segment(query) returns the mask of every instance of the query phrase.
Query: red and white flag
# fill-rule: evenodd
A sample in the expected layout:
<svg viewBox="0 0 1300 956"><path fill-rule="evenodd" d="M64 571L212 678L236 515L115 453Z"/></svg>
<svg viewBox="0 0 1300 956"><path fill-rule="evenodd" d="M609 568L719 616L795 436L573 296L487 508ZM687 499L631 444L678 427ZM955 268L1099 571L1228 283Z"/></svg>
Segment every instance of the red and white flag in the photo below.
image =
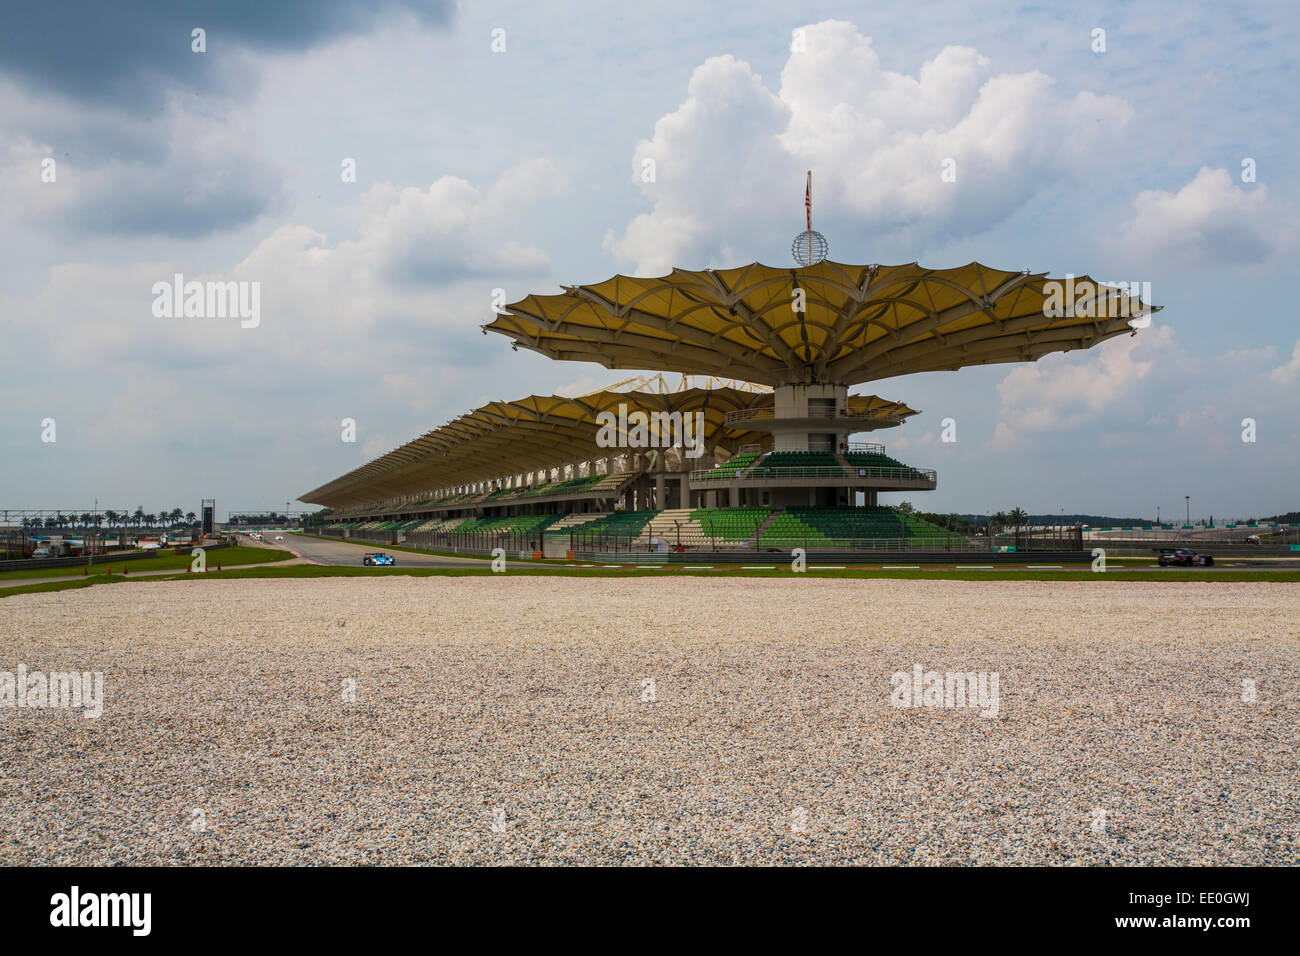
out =
<svg viewBox="0 0 1300 956"><path fill-rule="evenodd" d="M805 198L805 202L807 225L807 229L811 232L811 171L807 172L807 181Z"/></svg>

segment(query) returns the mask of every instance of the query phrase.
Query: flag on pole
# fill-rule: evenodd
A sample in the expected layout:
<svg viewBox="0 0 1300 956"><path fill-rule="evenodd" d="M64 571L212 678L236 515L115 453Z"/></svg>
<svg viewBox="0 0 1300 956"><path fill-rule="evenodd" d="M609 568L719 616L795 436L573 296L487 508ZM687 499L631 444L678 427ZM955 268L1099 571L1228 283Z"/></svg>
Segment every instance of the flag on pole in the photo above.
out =
<svg viewBox="0 0 1300 956"><path fill-rule="evenodd" d="M811 232L811 171L807 171L807 181L805 198L805 202L807 225L807 229Z"/></svg>

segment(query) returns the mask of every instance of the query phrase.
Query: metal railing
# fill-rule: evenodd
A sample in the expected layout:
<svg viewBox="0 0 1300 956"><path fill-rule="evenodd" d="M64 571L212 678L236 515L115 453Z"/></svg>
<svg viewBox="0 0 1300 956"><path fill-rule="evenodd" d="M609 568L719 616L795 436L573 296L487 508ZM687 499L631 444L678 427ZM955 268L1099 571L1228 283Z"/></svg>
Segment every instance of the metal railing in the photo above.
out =
<svg viewBox="0 0 1300 956"><path fill-rule="evenodd" d="M578 527L569 534L570 548L574 553L607 553L638 554L659 553L660 542L671 553L733 553L738 557L748 554L788 552L795 548L818 552L914 552L991 553L1076 552L1083 549L1082 537L1076 529L1064 529L1062 534L975 535L952 532L940 535L897 537L878 537L828 536L824 534L761 534L757 543L751 537L746 541L728 540L714 533L692 534L669 532L651 535L644 530L636 534L583 531Z"/></svg>
<svg viewBox="0 0 1300 956"><path fill-rule="evenodd" d="M881 416L879 411L839 411L809 407L804 414L792 414L780 416L784 418L795 419L819 419L840 420L852 422L878 420ZM723 420L727 426L759 420L771 420L776 417L774 407L743 409L727 412Z"/></svg>
<svg viewBox="0 0 1300 956"><path fill-rule="evenodd" d="M742 481L746 484L769 484L803 478L825 478L902 481L933 485L937 480L937 474L934 470L905 467L867 467L846 469L840 466L809 466L771 467L760 465L742 479L734 473L716 474L711 470L700 470L691 472L688 483L692 486L705 485L720 481Z"/></svg>

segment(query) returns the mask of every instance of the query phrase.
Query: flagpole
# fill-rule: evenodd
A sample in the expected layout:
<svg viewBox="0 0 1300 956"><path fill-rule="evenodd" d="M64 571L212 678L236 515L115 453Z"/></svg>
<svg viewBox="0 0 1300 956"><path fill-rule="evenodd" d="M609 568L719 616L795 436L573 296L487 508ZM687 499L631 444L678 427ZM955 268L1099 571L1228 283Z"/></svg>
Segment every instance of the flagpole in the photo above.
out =
<svg viewBox="0 0 1300 956"><path fill-rule="evenodd" d="M809 233L808 240L808 261L811 266L812 260L811 210L811 170L807 170L806 198L805 204L806 208L806 217L807 229Z"/></svg>

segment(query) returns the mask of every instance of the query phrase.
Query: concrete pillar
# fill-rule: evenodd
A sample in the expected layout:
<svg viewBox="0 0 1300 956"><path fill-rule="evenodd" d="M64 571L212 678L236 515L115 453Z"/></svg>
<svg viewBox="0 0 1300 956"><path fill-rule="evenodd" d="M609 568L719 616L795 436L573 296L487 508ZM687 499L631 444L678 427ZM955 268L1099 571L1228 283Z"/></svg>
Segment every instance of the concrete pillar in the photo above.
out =
<svg viewBox="0 0 1300 956"><path fill-rule="evenodd" d="M655 500L654 508L661 510L665 510L667 506L665 494L666 490L665 485L665 475L661 470L655 474Z"/></svg>

